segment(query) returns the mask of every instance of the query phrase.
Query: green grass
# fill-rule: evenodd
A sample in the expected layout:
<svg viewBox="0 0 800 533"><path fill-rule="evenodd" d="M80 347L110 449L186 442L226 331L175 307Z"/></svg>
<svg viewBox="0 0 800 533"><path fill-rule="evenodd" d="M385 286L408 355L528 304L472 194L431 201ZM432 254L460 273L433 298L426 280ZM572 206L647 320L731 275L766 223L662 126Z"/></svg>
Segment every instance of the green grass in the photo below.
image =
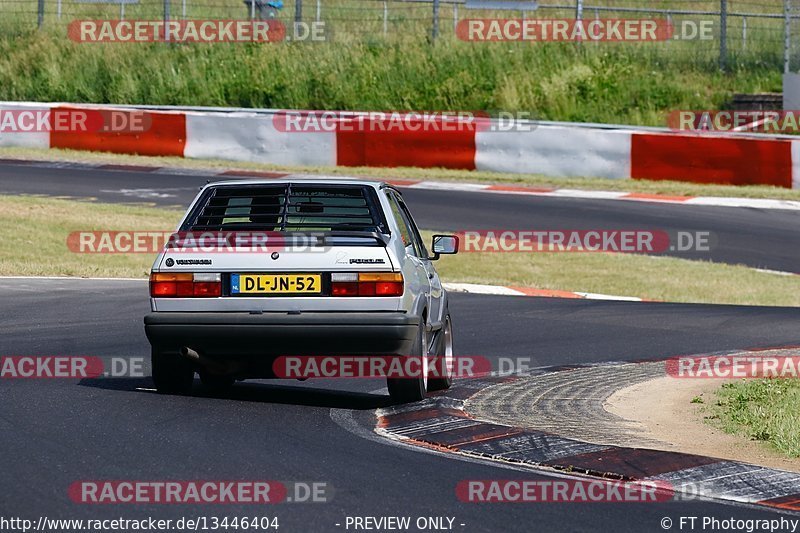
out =
<svg viewBox="0 0 800 533"><path fill-rule="evenodd" d="M382 179L434 180L494 184L508 184L538 187L566 188L588 190L605 190L680 196L704 196L777 199L800 201L800 188L795 190L765 186L734 186L697 184L688 182L621 180L597 178L556 178L532 174L508 174L496 172L438 169L353 167L310 167L274 165L246 162L235 162L223 160L196 160L173 157L154 157L55 149L47 150L12 147L0 147L0 157L16 159L81 162L99 164L127 164L166 167L224 170L282 171L300 173L348 176L361 176Z"/></svg>
<svg viewBox="0 0 800 533"><path fill-rule="evenodd" d="M734 57L729 74L718 72L715 43L603 43L579 46L573 43L467 43L446 35L432 45L422 29L382 37L379 29L366 35L346 26L331 43L250 45L244 44L79 44L67 40L63 27L54 23L45 30L0 35L0 99L135 104L189 105L352 110L496 110L525 112L544 120L617 123L664 126L668 112L678 109L716 109L724 106L735 92L781 91L780 44L760 40ZM427 15L415 24L429 25Z"/></svg>
<svg viewBox="0 0 800 533"><path fill-rule="evenodd" d="M594 292L672 301L764 305L800 305L800 277L777 276L756 272L746 267L714 264L675 259L593 253L531 254L497 254L464 253L443 257L436 265L444 281L523 286L559 290ZM70 251L67 245L67 236L74 231L106 230L146 230L171 231L181 217L182 211L127 205L114 205L82 201L37 197L0 196L0 275L111 277L147 277L155 254L81 254ZM430 240L431 232L425 231L426 239Z"/></svg>
<svg viewBox="0 0 800 533"><path fill-rule="evenodd" d="M76 231L105 230L153 230L168 231L175 228L183 212L137 206L125 206L49 198L0 196L0 275L106 277L147 277L156 254L81 254L70 251L67 246L67 236Z"/></svg>
<svg viewBox="0 0 800 533"><path fill-rule="evenodd" d="M527 287L638 297L649 300L678 302L753 305L800 306L800 295L793 292L800 290L800 276L780 276L758 272L748 267L672 258L624 254L568 252L563 253L462 253L452 257L444 257L437 264L437 269L445 280Z"/></svg>
<svg viewBox="0 0 800 533"><path fill-rule="evenodd" d="M761 379L735 382L723 385L717 392L717 401L714 411L722 428L729 433L746 436L753 440L764 441L786 456L795 458L800 456L800 381L793 379Z"/></svg>

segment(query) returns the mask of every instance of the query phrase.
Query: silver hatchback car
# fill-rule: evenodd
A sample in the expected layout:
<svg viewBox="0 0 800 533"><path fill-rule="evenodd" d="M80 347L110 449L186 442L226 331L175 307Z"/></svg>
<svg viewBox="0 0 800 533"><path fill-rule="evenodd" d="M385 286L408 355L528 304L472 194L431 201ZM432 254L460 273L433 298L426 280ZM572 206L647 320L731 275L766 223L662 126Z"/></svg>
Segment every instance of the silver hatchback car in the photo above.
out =
<svg viewBox="0 0 800 533"><path fill-rule="evenodd" d="M152 375L158 392L183 394L190 392L196 371L204 385L221 389L241 379L287 377L275 372L275 361L283 357L344 356L419 358L422 371L413 376L386 374L389 393L398 402L420 401L428 391L448 388L452 382L453 334L447 296L433 263L442 254L455 254L459 248L456 235L434 235L430 254L398 189L384 183L351 179L290 176L282 179L211 182L200 191L180 223L178 230L155 260L150 279L151 313L144 318L146 335L152 347Z"/></svg>

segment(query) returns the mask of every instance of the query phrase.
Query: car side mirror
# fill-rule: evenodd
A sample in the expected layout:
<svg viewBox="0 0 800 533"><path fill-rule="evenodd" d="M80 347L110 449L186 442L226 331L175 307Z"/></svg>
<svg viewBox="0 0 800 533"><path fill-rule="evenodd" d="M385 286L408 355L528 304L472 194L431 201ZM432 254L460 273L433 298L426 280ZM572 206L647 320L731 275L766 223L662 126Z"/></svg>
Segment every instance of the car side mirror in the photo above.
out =
<svg viewBox="0 0 800 533"><path fill-rule="evenodd" d="M432 247L433 255L430 260L438 260L440 255L455 254L458 252L459 242L459 238L454 235L434 235L432 239Z"/></svg>

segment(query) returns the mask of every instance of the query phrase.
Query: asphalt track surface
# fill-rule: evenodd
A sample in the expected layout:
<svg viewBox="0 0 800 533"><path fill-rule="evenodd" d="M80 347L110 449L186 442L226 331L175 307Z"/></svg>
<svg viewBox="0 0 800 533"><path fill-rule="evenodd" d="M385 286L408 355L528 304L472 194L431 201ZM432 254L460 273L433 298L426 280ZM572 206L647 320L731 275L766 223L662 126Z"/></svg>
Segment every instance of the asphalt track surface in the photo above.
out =
<svg viewBox="0 0 800 533"><path fill-rule="evenodd" d="M346 516L442 516L455 518L454 531L662 531L661 518L669 517L677 524L680 516L750 519L777 518L781 513L760 508L710 501L652 504L474 504L458 502L454 490L459 481L473 479L552 479L547 472L513 470L489 461L470 461L399 446L374 436L375 408L390 405L381 380L247 381L222 397L208 394L198 385L194 397L171 397L154 394L149 376L149 350L141 319L149 311L146 283L126 281L1 279L0 284L0 355L86 355L145 358L143 377L72 380L0 380L0 469L5 488L0 496L0 516L67 518L171 518L207 516L278 516L281 531L344 531ZM521 298L452 294L457 354L498 357L530 357L532 366L631 360L732 349L800 344L799 309ZM614 228L702 230L716 232L719 239L709 259L796 272L799 215L791 212L525 197L406 189L404 193L421 226L434 229L565 229ZM270 480L327 483L333 498L327 503L285 503L273 507L173 505L80 505L67 498L67 487L77 480ZM0 192L85 197L114 202L151 202L164 206L186 206L206 177L1 165Z"/></svg>
<svg viewBox="0 0 800 533"><path fill-rule="evenodd" d="M665 251L666 255L800 273L797 251L800 247L800 211L670 205L612 200L594 200L413 189L403 189L403 193L419 225L424 228L447 231L470 230L645 230L675 232L709 232L710 251ZM185 209L200 188L210 178L191 175L189 170L176 174L98 169L46 168L0 162L0 194L41 194L58 196L90 197L105 202L150 202L156 205Z"/></svg>
<svg viewBox="0 0 800 533"><path fill-rule="evenodd" d="M4 380L0 386L2 449L0 467L4 483L0 504L3 516L66 518L172 518L204 516L278 516L282 531L344 531L346 516L454 516L457 531L661 531L662 517L699 516L747 519L777 518L779 512L709 501L661 503L478 504L458 502L454 491L458 481L473 479L545 479L545 473L509 470L488 462L469 462L401 447L363 436L374 424L374 409L389 404L378 380L303 382L258 381L241 383L228 395L213 397L197 385L195 397L172 397L155 394L149 377L79 380ZM799 309L560 300L453 294L451 310L456 319L457 353L529 357L538 365L626 360L732 348L799 343ZM149 350L140 319L148 310L145 282L77 280L4 280L0 280L4 320L0 354L148 357ZM77 505L67 498L67 487L77 480L203 480L262 479L327 483L334 497L327 503L288 503L265 507L241 505ZM347 429L333 419L350 419L352 427Z"/></svg>

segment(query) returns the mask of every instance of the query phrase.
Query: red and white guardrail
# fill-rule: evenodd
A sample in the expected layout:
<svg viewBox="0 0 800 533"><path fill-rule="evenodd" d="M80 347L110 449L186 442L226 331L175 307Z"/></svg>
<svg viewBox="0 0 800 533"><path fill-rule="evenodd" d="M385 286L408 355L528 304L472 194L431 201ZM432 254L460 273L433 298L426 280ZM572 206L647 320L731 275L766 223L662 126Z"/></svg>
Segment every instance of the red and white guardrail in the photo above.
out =
<svg viewBox="0 0 800 533"><path fill-rule="evenodd" d="M485 119L489 127L457 128L397 128L380 131L345 127L343 122L323 131L289 131L276 117L281 111L215 111L160 108L146 111L146 130L124 129L76 131L67 127L22 132L0 119L0 146L61 148L130 154L244 161L297 166L362 166L443 168L541 174L552 177L601 177L613 179L669 180L742 185L769 185L800 189L800 137L741 134L684 133L651 128L608 127L544 122L525 130L497 131L493 120ZM116 110L134 113L134 108L69 104L0 102L0 112L31 110L105 111ZM401 114L415 124L426 119L419 115Z"/></svg>

